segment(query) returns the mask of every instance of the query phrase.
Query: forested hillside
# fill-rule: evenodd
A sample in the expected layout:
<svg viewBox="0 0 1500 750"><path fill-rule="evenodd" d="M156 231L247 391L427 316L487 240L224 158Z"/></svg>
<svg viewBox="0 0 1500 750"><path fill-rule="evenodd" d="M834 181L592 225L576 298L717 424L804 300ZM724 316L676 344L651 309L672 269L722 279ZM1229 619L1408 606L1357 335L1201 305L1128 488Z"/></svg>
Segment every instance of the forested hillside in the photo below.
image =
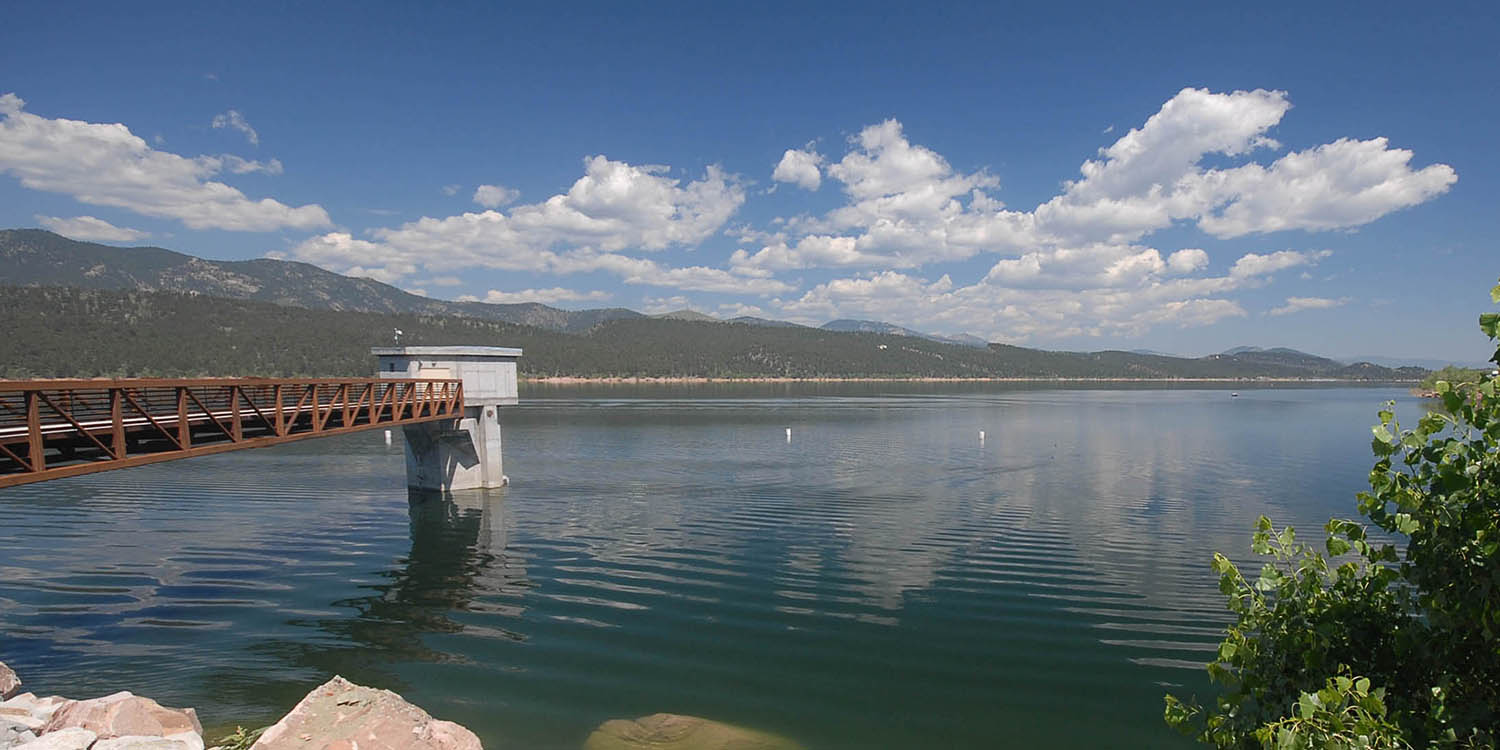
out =
<svg viewBox="0 0 1500 750"><path fill-rule="evenodd" d="M580 334L468 317L319 310L193 294L42 287L0 287L0 378L57 377L216 375L357 375L371 371L370 347L391 344L393 329L401 329L404 344L498 345L523 347L522 373L533 376L714 377L853 377L1288 378L1419 379L1425 371L1358 365L1348 367L1315 357L1293 363L1243 360L1237 354L1188 359L1121 352L1067 353L995 345L985 348L942 343L915 337L735 323L640 318L606 321Z"/></svg>
<svg viewBox="0 0 1500 750"><path fill-rule="evenodd" d="M457 315L570 331L584 331L607 319L642 317L640 313L620 308L568 311L537 303L495 304L441 300L420 296L371 279L344 276L306 263L266 258L242 261L213 261L157 247L124 248L73 240L42 229L0 230L0 284L22 286L58 286L129 291L175 291L301 307L345 311Z"/></svg>

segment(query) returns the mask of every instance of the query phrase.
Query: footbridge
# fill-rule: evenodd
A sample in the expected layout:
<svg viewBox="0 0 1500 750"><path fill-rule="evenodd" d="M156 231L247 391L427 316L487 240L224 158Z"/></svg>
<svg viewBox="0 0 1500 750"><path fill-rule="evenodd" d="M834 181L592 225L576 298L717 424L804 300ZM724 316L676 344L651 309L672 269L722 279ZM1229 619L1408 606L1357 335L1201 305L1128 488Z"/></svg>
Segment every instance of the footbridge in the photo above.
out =
<svg viewBox="0 0 1500 750"><path fill-rule="evenodd" d="M401 427L405 436L408 485L415 488L453 490L500 486L508 481L502 472L499 407L517 402L515 364L522 350L497 347L390 347L371 350L378 359L377 377L297 379L245 378L162 379L158 378L0 380L0 488L190 457L375 429Z"/></svg>

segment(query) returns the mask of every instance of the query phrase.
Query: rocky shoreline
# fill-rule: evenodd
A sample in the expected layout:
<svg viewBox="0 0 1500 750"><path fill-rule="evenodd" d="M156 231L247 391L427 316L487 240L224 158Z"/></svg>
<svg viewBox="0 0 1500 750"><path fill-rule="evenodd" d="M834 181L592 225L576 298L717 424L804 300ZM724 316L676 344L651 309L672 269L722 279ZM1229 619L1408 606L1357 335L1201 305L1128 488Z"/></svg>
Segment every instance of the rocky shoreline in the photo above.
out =
<svg viewBox="0 0 1500 750"><path fill-rule="evenodd" d="M435 719L394 692L357 685L337 676L308 693L287 715L261 732L233 734L206 748L201 724L194 708L171 708L125 691L94 699L79 700L21 692L21 679L0 661L0 750L484 750L476 734L457 723ZM607 721L585 739L584 750L800 750L801 746L783 737L696 717L668 714L656 714L632 720L618 719Z"/></svg>
<svg viewBox="0 0 1500 750"><path fill-rule="evenodd" d="M206 749L202 726L193 708L172 708L126 691L79 701L59 696L40 697L20 691L21 679L8 667L0 662L0 750L231 750L228 746ZM477 735L456 723L437 720L391 691L362 687L336 676L309 693L281 720L257 735L238 734L235 739L253 739L252 750L483 750Z"/></svg>

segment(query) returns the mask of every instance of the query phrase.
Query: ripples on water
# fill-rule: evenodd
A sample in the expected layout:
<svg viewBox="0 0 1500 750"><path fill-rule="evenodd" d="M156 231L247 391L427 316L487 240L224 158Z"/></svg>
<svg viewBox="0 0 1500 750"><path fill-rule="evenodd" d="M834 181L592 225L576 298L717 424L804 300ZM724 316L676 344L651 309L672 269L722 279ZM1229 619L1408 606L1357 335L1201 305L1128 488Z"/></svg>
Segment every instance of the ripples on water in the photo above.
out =
<svg viewBox="0 0 1500 750"><path fill-rule="evenodd" d="M816 747L1150 747L1176 742L1159 720L1163 688L1204 691L1203 669L1227 617L1206 560L1216 548L1246 560L1249 527L1262 512L1313 533L1330 514L1349 515L1369 467L1368 427L1380 402L1403 393L1378 389L1198 390L1047 390L886 385L830 388L534 390L505 415L507 490L422 500L406 496L401 455L374 432L0 490L0 653L36 691L83 696L124 688L173 704L197 705L210 726L267 724L331 673L396 690L436 715L467 724L491 746L576 748L599 721L664 711L694 714L782 733Z"/></svg>

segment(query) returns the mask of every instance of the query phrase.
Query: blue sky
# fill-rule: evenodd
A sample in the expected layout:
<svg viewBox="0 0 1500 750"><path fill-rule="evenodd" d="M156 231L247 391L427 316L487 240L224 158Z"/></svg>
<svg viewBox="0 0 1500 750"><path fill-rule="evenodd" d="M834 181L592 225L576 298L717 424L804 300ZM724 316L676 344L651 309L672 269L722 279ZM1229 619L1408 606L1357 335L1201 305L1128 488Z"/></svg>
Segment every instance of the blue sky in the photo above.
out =
<svg viewBox="0 0 1500 750"><path fill-rule="evenodd" d="M1237 8L1174 4L756 4L751 11L720 3L420 7L369 2L354 4L156 4L123 12L117 4L24 3L8 6L0 33L0 226L45 226L81 239L162 246L216 259L295 258L434 296L662 311L686 307L724 316L751 314L817 324L836 317L875 318L925 330L1049 348L1143 348L1199 355L1237 345L1284 345L1337 356L1384 354L1482 361L1488 353L1474 322L1500 269L1496 201L1500 14L1494 5L1449 5L1441 14L1401 3Z"/></svg>

